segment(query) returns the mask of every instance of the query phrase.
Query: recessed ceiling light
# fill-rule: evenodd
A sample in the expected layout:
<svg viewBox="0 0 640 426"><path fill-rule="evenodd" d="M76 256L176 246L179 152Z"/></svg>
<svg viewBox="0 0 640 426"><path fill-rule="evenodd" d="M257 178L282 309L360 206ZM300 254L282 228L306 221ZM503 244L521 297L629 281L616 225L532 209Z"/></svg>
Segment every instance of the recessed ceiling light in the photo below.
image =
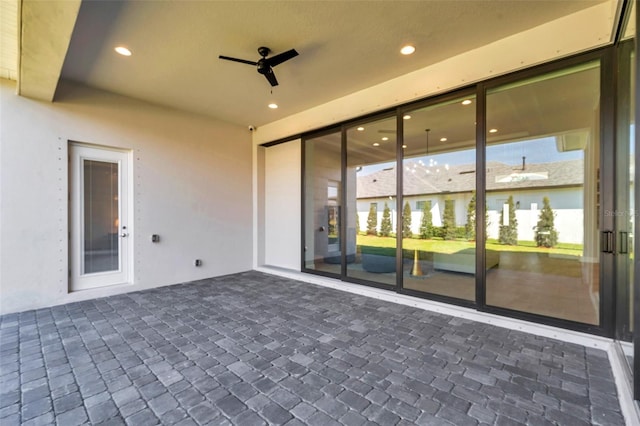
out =
<svg viewBox="0 0 640 426"><path fill-rule="evenodd" d="M360 131L364 131L364 127L359 127L355 130Z"/></svg>
<svg viewBox="0 0 640 426"><path fill-rule="evenodd" d="M405 115L404 114L403 119L407 120L410 119L411 119L411 115L407 115L409 114Z"/></svg>
<svg viewBox="0 0 640 426"><path fill-rule="evenodd" d="M376 142L377 143L373 143L373 146L376 147L380 145L380 144Z"/></svg>
<svg viewBox="0 0 640 426"><path fill-rule="evenodd" d="M385 136L385 137L380 138L384 141L390 140L389 139L389 138Z"/></svg>
<svg viewBox="0 0 640 426"><path fill-rule="evenodd" d="M115 51L121 55L126 56L131 56L132 54L132 52L127 48L123 46L118 46L114 48Z"/></svg>
<svg viewBox="0 0 640 426"><path fill-rule="evenodd" d="M462 100L462 105L469 105L473 102L472 101L468 99L463 101Z"/></svg>
<svg viewBox="0 0 640 426"><path fill-rule="evenodd" d="M442 142L446 142L447 140L447 138L445 137L443 137L439 140Z"/></svg>
<svg viewBox="0 0 640 426"><path fill-rule="evenodd" d="M405 149L407 148L407 145L402 145L402 148Z"/></svg>
<svg viewBox="0 0 640 426"><path fill-rule="evenodd" d="M402 47L400 51L402 55L409 55L415 52L415 47L411 45L406 45Z"/></svg>
<svg viewBox="0 0 640 426"><path fill-rule="evenodd" d="M493 128L488 131L491 133L495 133L499 131L495 128Z"/></svg>
<svg viewBox="0 0 640 426"><path fill-rule="evenodd" d="M277 109L278 107L278 105L274 103L270 103L269 105L268 103L268 107L271 109Z"/></svg>

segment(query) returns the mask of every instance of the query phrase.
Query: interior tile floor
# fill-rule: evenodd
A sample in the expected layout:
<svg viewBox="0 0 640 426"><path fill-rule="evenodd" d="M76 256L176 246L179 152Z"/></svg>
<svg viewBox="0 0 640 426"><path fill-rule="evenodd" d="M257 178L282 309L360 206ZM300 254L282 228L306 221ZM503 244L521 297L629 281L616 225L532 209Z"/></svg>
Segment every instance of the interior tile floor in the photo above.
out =
<svg viewBox="0 0 640 426"><path fill-rule="evenodd" d="M64 305L0 317L0 425L60 424L199 425L207 424L372 425L448 424L461 425L624 425L606 352L356 295L257 272L248 272L212 279Z"/></svg>

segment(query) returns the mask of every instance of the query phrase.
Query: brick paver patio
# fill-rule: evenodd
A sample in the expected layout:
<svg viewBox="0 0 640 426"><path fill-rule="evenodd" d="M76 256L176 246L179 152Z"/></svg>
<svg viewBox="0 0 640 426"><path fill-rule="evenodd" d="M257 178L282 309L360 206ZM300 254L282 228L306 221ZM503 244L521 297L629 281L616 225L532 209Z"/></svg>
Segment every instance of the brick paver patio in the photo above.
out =
<svg viewBox="0 0 640 426"><path fill-rule="evenodd" d="M70 426L78 424L181 425L223 424L352 425L374 424L535 425L624 425L606 352L571 344L255 272L245 273L16 314L0 316L0 425L56 424Z"/></svg>

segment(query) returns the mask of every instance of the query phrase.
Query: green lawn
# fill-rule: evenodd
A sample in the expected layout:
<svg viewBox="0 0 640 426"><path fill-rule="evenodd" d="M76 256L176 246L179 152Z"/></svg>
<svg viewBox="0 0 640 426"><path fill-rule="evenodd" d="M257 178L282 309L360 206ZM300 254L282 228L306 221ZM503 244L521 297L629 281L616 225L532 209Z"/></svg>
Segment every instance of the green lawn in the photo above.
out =
<svg viewBox="0 0 640 426"><path fill-rule="evenodd" d="M557 247L551 248L536 247L535 241L519 241L517 246L501 245L496 240L488 239L486 248L490 250L528 253L540 253L559 254L573 256L581 256L583 248L580 244L559 243ZM466 249L475 248L475 242L471 242L462 240L451 240L447 241L440 239L421 240L421 239L403 239L403 248L406 250L416 250L429 252L448 253L454 253ZM381 237L369 235L357 235L357 246L381 247L392 248L396 246L396 242L395 237Z"/></svg>

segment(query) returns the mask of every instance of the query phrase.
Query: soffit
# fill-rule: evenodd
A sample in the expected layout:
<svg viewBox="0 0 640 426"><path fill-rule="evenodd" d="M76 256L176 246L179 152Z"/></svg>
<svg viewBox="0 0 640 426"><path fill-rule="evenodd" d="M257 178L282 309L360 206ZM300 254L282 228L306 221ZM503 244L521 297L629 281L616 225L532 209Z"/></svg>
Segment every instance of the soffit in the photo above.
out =
<svg viewBox="0 0 640 426"><path fill-rule="evenodd" d="M18 38L18 0L4 0L0 2L0 78L13 80L17 80Z"/></svg>
<svg viewBox="0 0 640 426"><path fill-rule="evenodd" d="M48 101L53 100L73 28L80 5L80 0L51 0L45 1L23 0L20 5L19 35L20 61L19 66L18 93L23 96Z"/></svg>

